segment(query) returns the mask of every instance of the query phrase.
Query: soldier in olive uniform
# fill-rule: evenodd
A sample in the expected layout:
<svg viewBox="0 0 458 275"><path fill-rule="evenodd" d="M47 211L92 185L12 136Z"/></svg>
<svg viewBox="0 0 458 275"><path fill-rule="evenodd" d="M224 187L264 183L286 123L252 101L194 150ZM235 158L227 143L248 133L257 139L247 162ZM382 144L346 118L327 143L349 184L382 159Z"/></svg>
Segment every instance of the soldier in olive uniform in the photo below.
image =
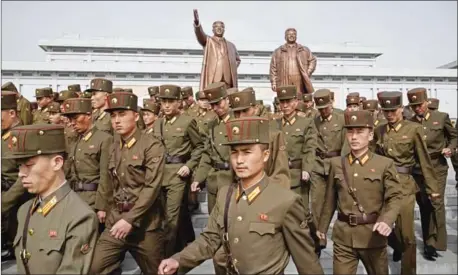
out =
<svg viewBox="0 0 458 275"><path fill-rule="evenodd" d="M68 88L68 91L74 92L78 94L78 97L83 97L83 92L82 92L80 84L70 84L72 85L68 85L67 90Z"/></svg>
<svg viewBox="0 0 458 275"><path fill-rule="evenodd" d="M108 96L113 92L113 86L112 81L106 79L100 78L96 78L91 80L90 84L90 88L84 92L89 92L92 94L91 98L92 102L93 112L92 117L94 125L100 130L106 132L111 135L113 135L113 130L110 117L105 110L108 108L108 104L107 100Z"/></svg>
<svg viewBox="0 0 458 275"><path fill-rule="evenodd" d="M360 100L359 93L349 93L346 98L346 110L349 111L358 111L360 107Z"/></svg>
<svg viewBox="0 0 458 275"><path fill-rule="evenodd" d="M109 178L108 163L110 155L110 148L113 142L112 136L98 129L94 126L91 118L92 110L90 99L80 98L64 100L64 115L69 118L70 124L78 135L78 139L71 147L69 151L67 169L66 176L73 190L78 193L81 197L96 213L101 224L105 223L106 214L110 209L113 192L113 187Z"/></svg>
<svg viewBox="0 0 458 275"><path fill-rule="evenodd" d="M311 174L311 211L317 225L318 223L324 202L326 184L329 178L330 159L337 156L341 156L344 146L346 142L344 126L344 119L343 115L336 112L332 105L331 92L327 89L319 89L314 94L315 103L320 115L314 118L315 125L318 132L317 141L317 147L314 168ZM326 241L320 240L322 246L326 246Z"/></svg>
<svg viewBox="0 0 458 275"><path fill-rule="evenodd" d="M183 87L181 90L183 102L185 103L185 114L187 115L195 118L199 109L199 107L196 103L194 99L194 93L192 87L188 86L187 87Z"/></svg>
<svg viewBox="0 0 458 275"><path fill-rule="evenodd" d="M345 111L339 108L335 107L335 93L332 91L330 91L332 106L334 112L339 114L343 114L344 112Z"/></svg>
<svg viewBox="0 0 458 275"><path fill-rule="evenodd" d="M143 99L143 107L141 108L143 115L143 120L145 123L145 128L144 132L147 134L153 134L154 132L154 123L158 120L158 116L160 111L160 105L153 100L151 99Z"/></svg>
<svg viewBox="0 0 458 275"><path fill-rule="evenodd" d="M404 120L408 120L412 118L414 116L414 112L412 110L409 105L405 105L407 106L404 106L403 113L403 118Z"/></svg>
<svg viewBox="0 0 458 275"><path fill-rule="evenodd" d="M164 256L164 224L165 220L163 207L160 197L165 157L165 150L161 142L152 136L143 134L135 125L138 118L137 98L135 94L121 92L109 94L107 110L117 134L110 151L109 174L113 190L113 206L107 214L105 225L106 226L97 243L96 250L91 270L91 274L108 274L119 268L126 251L130 252L144 274L152 274L156 272L159 262Z"/></svg>
<svg viewBox="0 0 458 275"><path fill-rule="evenodd" d="M458 143L454 146L456 146L455 151L451 159L452 163L455 173L455 177L456 185L455 187L458 191ZM458 132L458 122L457 124L456 122L455 127L456 132Z"/></svg>
<svg viewBox="0 0 458 275"><path fill-rule="evenodd" d="M52 88L42 88L40 89L36 89L35 96L37 100L38 105L38 109L37 109L32 112L33 118L33 124L49 124L49 118L48 105L53 102L54 95L53 94Z"/></svg>
<svg viewBox="0 0 458 275"><path fill-rule="evenodd" d="M59 103L59 104L62 104L65 100L72 98L79 98L79 96L77 92L69 90L64 90L60 92L59 91L59 96L57 100L55 101ZM62 105L61 105L61 109L62 109Z"/></svg>
<svg viewBox="0 0 458 275"><path fill-rule="evenodd" d="M298 114L294 107L298 103L296 85L287 86L277 87L277 97L280 102L280 107L283 114L282 118L277 120L282 126L282 131L286 137L286 149L288 156L288 164L291 175L290 189L302 197L306 211L309 212L310 176L312 172L315 160L315 154L317 147L317 130L314 121L303 114Z"/></svg>
<svg viewBox="0 0 458 275"><path fill-rule="evenodd" d="M94 252L97 235L97 219L95 214L79 196L73 192L65 179L63 168L64 163L65 143L64 128L59 125L48 125L44 124L21 126L14 128L8 141L9 150L3 158L10 159L16 159L20 162L19 177L23 185L30 194L37 194L35 198L22 205L18 212L18 230L14 242L14 247L17 260L18 273L23 274L88 274Z"/></svg>
<svg viewBox="0 0 458 275"><path fill-rule="evenodd" d="M351 152L345 156L332 158L323 209L320 218L318 234L323 241L336 208L338 211L337 220L334 225L332 239L334 243L333 252L334 257L333 264L333 274L356 274L358 263L361 260L368 274L388 274L387 243L387 236L391 233L391 229L401 207L402 192L393 160L372 153L368 148L369 142L373 137L373 119L370 111L346 111L345 116L345 126L347 130L346 137L351 147Z"/></svg>
<svg viewBox="0 0 458 275"><path fill-rule="evenodd" d="M299 114L304 117L306 117L306 113L307 111L306 106L304 102L300 100L298 100L296 104L295 111Z"/></svg>
<svg viewBox="0 0 458 275"><path fill-rule="evenodd" d="M428 98L428 109L432 111L438 110L439 106L440 100L436 98Z"/></svg>
<svg viewBox="0 0 458 275"><path fill-rule="evenodd" d="M246 117L229 121L226 125L225 133L231 152L231 163L236 175L240 180L222 188L219 192L216 205L210 215L207 227L198 239L189 245L182 251L161 262L158 274L172 274L180 268L186 271L199 265L204 261L211 258L219 250L225 250L228 255L226 265L229 274L283 274L291 255L300 274L323 274L322 268L314 250L313 243L306 220L306 216L301 198L294 193L273 182L264 172L264 166L269 157L269 120L259 117Z"/></svg>
<svg viewBox="0 0 458 275"><path fill-rule="evenodd" d="M257 110L258 110L256 115L262 117L269 118L269 114L267 110L264 105L263 100L256 100L256 104ZM252 89L251 87L248 89ZM245 88L244 90L246 90Z"/></svg>
<svg viewBox="0 0 458 275"><path fill-rule="evenodd" d="M378 126L375 130L374 140L376 145L376 152L393 160L395 164L404 197L402 201L401 209L395 223L395 228L388 240L390 246L394 249L393 260L398 261L402 259L401 274L416 274L416 246L414 228L414 214L415 194L417 191L416 183L411 174L416 162L419 162L424 179L426 193L433 199L439 197L439 190L437 184L437 178L434 172L424 139L424 133L423 129L419 124L404 120L403 117L402 92L381 92L378 95L380 105L388 122L387 124Z"/></svg>
<svg viewBox="0 0 458 275"><path fill-rule="evenodd" d="M210 122L215 120L217 117L216 113L212 110L210 105L207 100L204 92L201 91L196 93L196 97L198 108L198 110L195 118L197 122L198 127L201 134L205 136L209 132L208 127Z"/></svg>
<svg viewBox="0 0 458 275"><path fill-rule="evenodd" d="M377 100L367 100L363 102L363 110L367 110L367 111L371 112L371 113L373 117L373 121L374 127L378 127L379 125L386 124L387 122L383 114L379 110L379 104Z"/></svg>
<svg viewBox="0 0 458 275"><path fill-rule="evenodd" d="M313 119L317 116L319 115L317 109L315 109L313 97L313 94L303 94L303 101L305 105L306 110L305 113L307 118L311 118Z"/></svg>
<svg viewBox="0 0 458 275"><path fill-rule="evenodd" d="M150 86L152 87L148 87L148 93L151 99L155 101L157 101L157 96L159 92L159 86Z"/></svg>
<svg viewBox="0 0 458 275"><path fill-rule="evenodd" d="M360 97L359 108L359 110L363 110L363 102L364 102L368 99L365 97Z"/></svg>
<svg viewBox="0 0 458 275"><path fill-rule="evenodd" d="M29 100L28 100L20 94L15 85L11 82L6 82L6 83L2 85L1 89L2 91L4 90L16 93L17 101L17 107L18 117L19 117L22 124L23 125L29 125L33 123L33 118L31 104Z"/></svg>
<svg viewBox="0 0 458 275"><path fill-rule="evenodd" d="M436 200L430 201L425 191L424 180L419 164L415 165L413 172L413 176L420 190L416 195L416 200L420 210L423 236L425 257L430 260L434 260L433 257L437 257L436 249L442 251L447 250L447 235L444 198L448 172L448 164L446 158L450 158L456 147L457 139L457 133L455 129L452 125L448 114L437 111L432 111L428 110L427 92L425 88L416 88L408 91L407 95L411 108L415 111L415 116L410 119L410 121L421 124L425 133L425 139L431 161L438 180L437 185L438 185L440 197Z"/></svg>
<svg viewBox="0 0 458 275"><path fill-rule="evenodd" d="M166 211L169 230L168 234L167 255L171 255L175 252L176 238L178 227L191 222L186 203L186 211L182 211L183 215L179 214L184 200L187 201L188 188L190 183L191 171L198 166L204 147L203 141L198 129L196 120L188 115L179 115L179 106L181 103L181 87L174 85L161 85L158 97L161 99L161 106L164 116L154 126L154 135L162 142L166 149L166 163L164 171L164 179L162 185L162 189L166 202ZM184 238L187 236L180 236Z"/></svg>

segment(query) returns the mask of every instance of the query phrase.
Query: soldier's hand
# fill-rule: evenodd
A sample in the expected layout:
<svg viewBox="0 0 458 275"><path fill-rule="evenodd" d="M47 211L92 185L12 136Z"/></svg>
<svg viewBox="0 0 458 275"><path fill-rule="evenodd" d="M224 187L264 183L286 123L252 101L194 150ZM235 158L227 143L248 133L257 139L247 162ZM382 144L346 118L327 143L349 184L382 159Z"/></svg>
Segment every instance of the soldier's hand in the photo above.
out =
<svg viewBox="0 0 458 275"><path fill-rule="evenodd" d="M373 232L377 231L380 235L385 236L389 236L392 230L392 228L384 222L377 222L374 226L373 228Z"/></svg>
<svg viewBox="0 0 458 275"><path fill-rule="evenodd" d="M430 195L430 199L432 200L436 199L440 197L440 194L438 193L433 193Z"/></svg>
<svg viewBox="0 0 458 275"><path fill-rule="evenodd" d="M200 184L199 182L193 182L191 185L191 192L196 192L201 191Z"/></svg>
<svg viewBox="0 0 458 275"><path fill-rule="evenodd" d="M277 89L276 84L272 84L271 87L274 93L275 91L276 93L276 87Z"/></svg>
<svg viewBox="0 0 458 275"><path fill-rule="evenodd" d="M326 235L323 233L319 231L316 231L316 233L317 237L321 240L326 240Z"/></svg>
<svg viewBox="0 0 458 275"><path fill-rule="evenodd" d="M97 212L97 216L98 218L100 223L105 223L106 213L105 211L99 211Z"/></svg>
<svg viewBox="0 0 458 275"><path fill-rule="evenodd" d="M158 274L173 274L178 270L179 266L179 262L173 259L169 258L169 259L162 260L158 268Z"/></svg>
<svg viewBox="0 0 458 275"><path fill-rule="evenodd" d="M449 148L444 148L442 151L442 153L445 157L450 158L452 155L452 150Z"/></svg>
<svg viewBox="0 0 458 275"><path fill-rule="evenodd" d="M132 225L127 222L123 219L121 219L113 225L113 226L110 230L110 235L115 238L118 239L124 239L130 232L132 228Z"/></svg>
<svg viewBox="0 0 458 275"><path fill-rule="evenodd" d="M190 173L190 169L186 166L182 166L177 173L179 176L184 177L188 176Z"/></svg>
<svg viewBox="0 0 458 275"><path fill-rule="evenodd" d="M194 23L197 27L199 24L199 17L197 9L195 9L193 10L194 14Z"/></svg>
<svg viewBox="0 0 458 275"><path fill-rule="evenodd" d="M305 181L309 181L310 177L309 173L305 171L302 171L302 180Z"/></svg>

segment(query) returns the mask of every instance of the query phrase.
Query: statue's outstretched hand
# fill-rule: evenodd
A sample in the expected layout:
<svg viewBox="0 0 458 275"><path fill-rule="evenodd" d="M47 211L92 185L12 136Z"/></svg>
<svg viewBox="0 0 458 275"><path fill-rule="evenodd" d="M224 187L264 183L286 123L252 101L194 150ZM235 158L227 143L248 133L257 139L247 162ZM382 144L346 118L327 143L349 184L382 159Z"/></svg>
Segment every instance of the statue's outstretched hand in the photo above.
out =
<svg viewBox="0 0 458 275"><path fill-rule="evenodd" d="M194 14L194 23L196 26L199 25L199 17L197 9L195 9L193 10Z"/></svg>

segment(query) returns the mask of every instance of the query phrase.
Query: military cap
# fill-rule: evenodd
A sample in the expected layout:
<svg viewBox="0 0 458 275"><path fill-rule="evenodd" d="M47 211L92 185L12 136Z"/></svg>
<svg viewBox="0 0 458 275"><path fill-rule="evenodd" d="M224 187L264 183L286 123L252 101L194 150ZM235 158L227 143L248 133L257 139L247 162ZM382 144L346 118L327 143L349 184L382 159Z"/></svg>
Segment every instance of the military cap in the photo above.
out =
<svg viewBox="0 0 458 275"><path fill-rule="evenodd" d="M305 103L303 101L299 101L296 107L296 110L303 112L306 112L307 110Z"/></svg>
<svg viewBox="0 0 458 275"><path fill-rule="evenodd" d="M160 111L160 105L155 102L151 99L143 99L143 108L142 106L141 110L145 110L150 111L155 114L158 115Z"/></svg>
<svg viewBox="0 0 458 275"><path fill-rule="evenodd" d="M344 127L347 128L351 128L355 127L362 128L373 128L373 118L372 113L366 110L360 110L358 111L346 111L344 112L345 122Z"/></svg>
<svg viewBox="0 0 458 275"><path fill-rule="evenodd" d="M269 131L269 120L265 118L259 117L242 117L244 118L233 119L228 121L226 125L227 142L223 144L225 145L252 144L270 144Z"/></svg>
<svg viewBox="0 0 458 275"><path fill-rule="evenodd" d="M429 105L428 103L428 108L432 110L437 110L439 107L439 103L440 103L439 99L433 98L429 98L428 101Z"/></svg>
<svg viewBox="0 0 458 275"><path fill-rule="evenodd" d="M359 104L360 100L359 95L359 93L349 93L347 96L346 100L346 104L348 105L353 104Z"/></svg>
<svg viewBox="0 0 458 275"><path fill-rule="evenodd" d="M91 99L87 98L72 98L65 100L63 103L63 115L68 116L66 115L83 114L92 114L92 104Z"/></svg>
<svg viewBox="0 0 458 275"><path fill-rule="evenodd" d="M332 105L331 97L332 93L329 89L318 89L314 94L314 98L315 104L317 109L322 109Z"/></svg>
<svg viewBox="0 0 458 275"><path fill-rule="evenodd" d="M80 84L71 84L73 85L68 85L68 90L74 92L81 92L81 88Z"/></svg>
<svg viewBox="0 0 458 275"><path fill-rule="evenodd" d="M208 99L210 104L219 102L220 101L228 96L228 95L225 82L215 82L217 83L212 83L206 87L203 91L205 93L205 97Z"/></svg>
<svg viewBox="0 0 458 275"><path fill-rule="evenodd" d="M3 154L5 159L17 159L34 157L34 156L60 153L64 153L66 149L66 142L64 132L64 128L62 125L44 124L37 124L33 125L19 126L13 128L9 139L8 140L8 146L9 150Z"/></svg>
<svg viewBox="0 0 458 275"><path fill-rule="evenodd" d="M48 87L44 88L42 88L36 89L35 94L35 96L38 100L38 98L47 97L51 97L53 98L54 96L52 88Z"/></svg>
<svg viewBox="0 0 458 275"><path fill-rule="evenodd" d="M228 96L231 108L234 111L239 111L247 109L256 105L256 102L255 93L256 92L247 90L247 91L238 92L231 94Z"/></svg>
<svg viewBox="0 0 458 275"><path fill-rule="evenodd" d="M306 93L308 94L303 94L303 101L306 102L313 101L313 96L314 95L310 94Z"/></svg>
<svg viewBox="0 0 458 275"><path fill-rule="evenodd" d="M407 92L407 96L409 103L409 105L418 105L424 103L426 100L427 102L427 92L425 88L416 88L412 89Z"/></svg>
<svg viewBox="0 0 458 275"><path fill-rule="evenodd" d="M18 93L18 91L15 85L11 82L8 82L4 83L1 87L2 92L4 90L13 92Z"/></svg>
<svg viewBox="0 0 458 275"><path fill-rule="evenodd" d="M8 110L12 109L16 110L17 108L17 101L16 99L17 95L15 92L9 91L2 91L1 94L1 110Z"/></svg>
<svg viewBox="0 0 458 275"><path fill-rule="evenodd" d="M112 81L106 79L100 78L94 78L96 79L92 79L90 83L90 88L85 91L92 92L103 92L112 93L113 91L113 85Z"/></svg>
<svg viewBox="0 0 458 275"><path fill-rule="evenodd" d="M133 93L133 89L129 88L125 88L124 90L123 88L123 92L129 93Z"/></svg>
<svg viewBox="0 0 458 275"><path fill-rule="evenodd" d="M360 103L361 103L367 100L367 98L365 97L360 97Z"/></svg>
<svg viewBox="0 0 458 275"><path fill-rule="evenodd" d="M59 96L59 92L53 92L53 100L56 101L58 100Z"/></svg>
<svg viewBox="0 0 458 275"><path fill-rule="evenodd" d="M148 94L151 96L156 96L159 92L159 86L150 86L152 87L148 87Z"/></svg>
<svg viewBox="0 0 458 275"><path fill-rule="evenodd" d="M107 100L108 104L108 108L106 110L107 112L111 112L117 110L131 110L137 112L138 112L138 102L137 104L138 99L136 95L132 93L120 92L116 93L113 93L109 95Z"/></svg>
<svg viewBox="0 0 458 275"><path fill-rule="evenodd" d="M364 101L363 102L363 110L373 111L378 110L378 101L376 100L366 100Z"/></svg>
<svg viewBox="0 0 458 275"><path fill-rule="evenodd" d="M76 91L66 90L60 91L58 99L55 101L59 102L62 102L70 98L77 98L79 97Z"/></svg>
<svg viewBox="0 0 458 275"><path fill-rule="evenodd" d="M395 110L403 107L402 100L402 93L400 92L381 92L377 94L382 111L383 110Z"/></svg>
<svg viewBox="0 0 458 275"><path fill-rule="evenodd" d="M233 94L234 93L239 92L239 89L234 87L227 89L227 95Z"/></svg>
<svg viewBox="0 0 458 275"><path fill-rule="evenodd" d="M195 95L196 100L199 100L206 99L205 94L204 92L200 91L198 92L196 92Z"/></svg>
<svg viewBox="0 0 458 275"><path fill-rule="evenodd" d="M172 99L177 100L182 99L181 92L181 87L176 85L161 85L159 88L159 92L158 97L162 99Z"/></svg>
<svg viewBox="0 0 458 275"><path fill-rule="evenodd" d="M290 99L297 98L297 90L296 86L292 85L287 85L289 86L283 86L277 87L276 93L277 91L277 96L278 100L286 100Z"/></svg>
<svg viewBox="0 0 458 275"><path fill-rule="evenodd" d="M181 88L182 99L183 98L187 98L191 96L193 96L193 88L189 86L188 86Z"/></svg>
<svg viewBox="0 0 458 275"><path fill-rule="evenodd" d="M82 93L82 97L85 98L91 98L92 97L92 93L87 91L85 91Z"/></svg>
<svg viewBox="0 0 458 275"><path fill-rule="evenodd" d="M60 104L57 102L51 102L48 106L48 112L51 113L59 113L61 112L60 108Z"/></svg>
<svg viewBox="0 0 458 275"><path fill-rule="evenodd" d="M113 89L113 93L121 92L126 91L122 88L118 87L114 88Z"/></svg>

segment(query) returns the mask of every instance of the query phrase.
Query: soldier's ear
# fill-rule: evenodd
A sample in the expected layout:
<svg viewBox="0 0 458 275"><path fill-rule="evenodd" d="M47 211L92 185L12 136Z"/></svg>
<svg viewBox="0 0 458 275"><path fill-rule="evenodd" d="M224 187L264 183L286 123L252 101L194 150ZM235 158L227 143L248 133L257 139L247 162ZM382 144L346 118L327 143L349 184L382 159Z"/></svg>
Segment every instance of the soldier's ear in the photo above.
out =
<svg viewBox="0 0 458 275"><path fill-rule="evenodd" d="M374 131L372 130L370 130L369 135L369 141L372 141L374 137Z"/></svg>
<svg viewBox="0 0 458 275"><path fill-rule="evenodd" d="M134 114L135 118L136 123L139 119L139 113L137 112L134 113L135 115Z"/></svg>
<svg viewBox="0 0 458 275"><path fill-rule="evenodd" d="M263 161L265 164L268 160L270 156L270 149L267 149L263 151Z"/></svg>

